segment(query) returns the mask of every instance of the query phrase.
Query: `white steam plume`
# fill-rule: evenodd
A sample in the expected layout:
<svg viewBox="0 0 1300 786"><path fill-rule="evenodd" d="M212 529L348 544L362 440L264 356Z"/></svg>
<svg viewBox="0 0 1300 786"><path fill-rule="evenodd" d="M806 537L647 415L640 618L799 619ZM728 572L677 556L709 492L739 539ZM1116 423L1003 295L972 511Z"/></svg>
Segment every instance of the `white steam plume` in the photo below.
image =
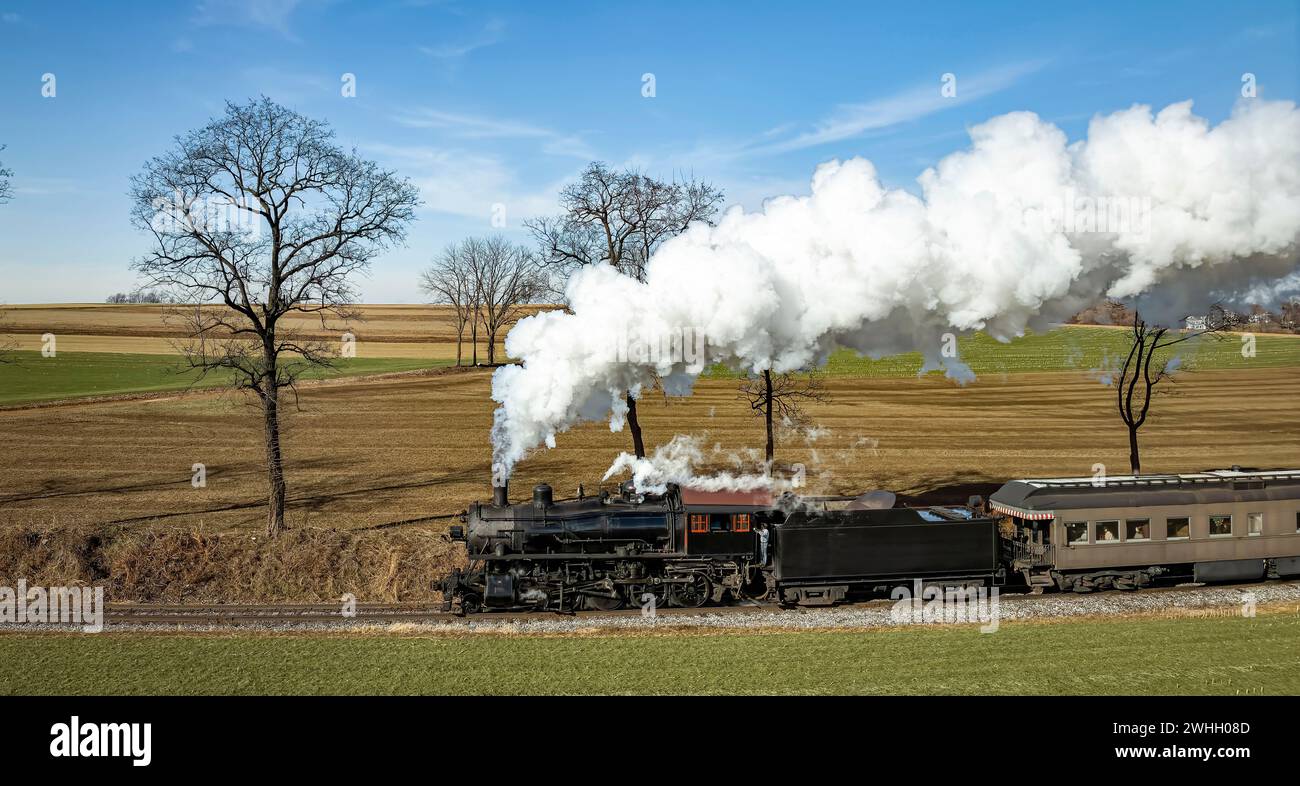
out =
<svg viewBox="0 0 1300 786"><path fill-rule="evenodd" d="M1300 234L1300 112L1293 103L1251 99L1215 128L1191 113L1191 102L1174 104L1154 115L1145 105L1092 119L1086 139L1070 145L1062 131L1027 111L1001 115L971 129L971 147L951 154L918 178L923 196L882 188L868 160L831 161L816 168L810 196L771 198L759 214L731 209L715 227L699 224L663 246L649 263L644 284L602 266L582 270L568 284L571 313L552 311L521 320L506 338L507 353L523 362L495 372L494 461L506 475L527 452L580 421L610 418L611 430L623 428L625 390L638 395L658 374L670 395L687 395L704 362L694 350L743 371L786 371L819 364L839 345L874 357L915 350L959 380L970 370L942 353L943 334L982 330L1003 341L1058 321L1107 296L1138 304L1148 320L1167 323L1204 311L1212 302L1271 304L1298 285L1297 239ZM644 343L656 346L686 333L686 350L643 357Z"/></svg>

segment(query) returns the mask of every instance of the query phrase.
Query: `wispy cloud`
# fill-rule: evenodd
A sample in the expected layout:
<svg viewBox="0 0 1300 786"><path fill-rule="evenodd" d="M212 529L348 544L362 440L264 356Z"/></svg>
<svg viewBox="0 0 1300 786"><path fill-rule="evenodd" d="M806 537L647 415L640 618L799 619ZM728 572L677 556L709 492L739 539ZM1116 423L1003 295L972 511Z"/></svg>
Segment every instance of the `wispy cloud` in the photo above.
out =
<svg viewBox="0 0 1300 786"><path fill-rule="evenodd" d="M21 21L21 17L19 14L12 12L5 12L0 15L0 21L7 24L16 24Z"/></svg>
<svg viewBox="0 0 1300 786"><path fill-rule="evenodd" d="M747 155L775 154L808 148L853 138L913 121L950 108L975 101L1007 89L1048 64L1044 59L1006 65L970 75L956 73L956 94L950 97L941 95L941 84L937 74L933 83L913 87L898 93L862 103L840 105L811 129L782 140L770 143L771 132L763 135L763 140L738 152Z"/></svg>
<svg viewBox="0 0 1300 786"><path fill-rule="evenodd" d="M291 17L302 4L302 0L200 0L195 10L194 23L200 26L237 26L270 30L290 39L297 40L296 36L290 28Z"/></svg>
<svg viewBox="0 0 1300 786"><path fill-rule="evenodd" d="M482 29L474 36L465 40L450 42L445 42L435 45L418 47L421 53L433 58L446 61L460 59L476 50L496 44L504 39L505 23L499 19L492 19L487 22Z"/></svg>
<svg viewBox="0 0 1300 786"><path fill-rule="evenodd" d="M568 178L538 187L525 185L516 171L499 156L460 149L425 146L406 146L377 143L362 146L364 150L394 165L418 186L427 210L482 220L487 228L497 205L505 206L507 224L516 225L525 218L551 212L555 209L558 191Z"/></svg>
<svg viewBox="0 0 1300 786"><path fill-rule="evenodd" d="M520 121L424 108L407 112L394 117L394 121L406 127L438 130L450 138L466 140L507 139L530 139L539 141L543 152L553 155L581 158L593 158L593 154L580 136Z"/></svg>

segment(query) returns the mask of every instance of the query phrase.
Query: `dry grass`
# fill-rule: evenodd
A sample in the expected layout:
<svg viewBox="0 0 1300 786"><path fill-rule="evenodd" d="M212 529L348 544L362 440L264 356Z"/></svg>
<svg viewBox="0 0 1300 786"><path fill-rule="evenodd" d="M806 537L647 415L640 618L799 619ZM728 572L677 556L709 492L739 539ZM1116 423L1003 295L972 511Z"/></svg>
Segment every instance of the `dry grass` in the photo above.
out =
<svg viewBox="0 0 1300 786"><path fill-rule="evenodd" d="M154 340L140 346L157 347L165 339L183 336L183 323L164 318L170 307L155 305L56 304L4 305L3 328L11 333L33 335L38 342L41 334L48 332L59 335L61 344L64 336L89 337L140 338ZM281 321L285 327L320 338L336 338L346 330L352 332L360 342L407 343L454 343L455 333L452 311L448 306L424 305L357 305L361 320L347 323L333 321L324 329L318 318L307 315L292 315ZM127 350L96 349L95 351L131 351ZM544 307L530 307L527 314Z"/></svg>
<svg viewBox="0 0 1300 786"><path fill-rule="evenodd" d="M431 588L431 579L446 572L459 558L452 544L431 528L371 531L345 531L314 528L295 530L273 541L250 533L208 534L171 528L135 529L70 526L43 530L15 527L0 529L0 575L10 583L21 577L34 586L105 585L108 599L116 601L182 603L329 602L352 592L362 602L433 601L441 596Z"/></svg>

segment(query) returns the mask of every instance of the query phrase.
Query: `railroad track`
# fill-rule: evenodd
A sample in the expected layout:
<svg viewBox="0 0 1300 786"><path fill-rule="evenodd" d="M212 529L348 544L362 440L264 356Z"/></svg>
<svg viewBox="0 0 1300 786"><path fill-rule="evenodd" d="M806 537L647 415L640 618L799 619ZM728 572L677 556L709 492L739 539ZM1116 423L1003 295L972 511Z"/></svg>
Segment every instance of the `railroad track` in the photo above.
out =
<svg viewBox="0 0 1300 786"><path fill-rule="evenodd" d="M550 619L563 619L639 617L643 612L638 608L609 611L583 611L567 614L552 612L490 612L462 617L443 612L436 604L356 603L351 616L345 616L341 603L291 604L150 604L108 603L104 620L108 626L134 625L193 626L262 626L280 624L385 624L398 622L463 624L471 627L474 623L533 622ZM1046 600L1083 603L1110 596L1157 596L1174 592L1194 592L1198 587L1193 584L1142 589L1136 593L1115 590L1089 594L1057 593L1034 595L1009 592L1001 595L1002 603L1034 603ZM742 604L696 608L663 608L656 611L656 619L686 618L713 615L781 613L779 604L747 601ZM1244 592L1257 587L1300 584L1296 582L1269 581L1235 585L1212 585L1211 590L1236 589ZM873 599L839 605L840 609L887 607L895 602L888 599ZM798 614L805 609L795 609L785 613Z"/></svg>
<svg viewBox="0 0 1300 786"><path fill-rule="evenodd" d="M280 604L270 605L236 604L174 605L150 604L106 604L106 625L248 625L284 623L294 624L315 622L359 624L370 623L417 622L456 623L530 621L549 618L565 618L641 616L640 608L611 611L584 611L562 614L555 612L491 612L463 617L444 612L428 604L356 604L354 615L344 616L342 604ZM709 614L751 613L778 609L775 604L748 603L743 605L717 606L693 609L672 608L658 609L655 616L662 618L699 616Z"/></svg>

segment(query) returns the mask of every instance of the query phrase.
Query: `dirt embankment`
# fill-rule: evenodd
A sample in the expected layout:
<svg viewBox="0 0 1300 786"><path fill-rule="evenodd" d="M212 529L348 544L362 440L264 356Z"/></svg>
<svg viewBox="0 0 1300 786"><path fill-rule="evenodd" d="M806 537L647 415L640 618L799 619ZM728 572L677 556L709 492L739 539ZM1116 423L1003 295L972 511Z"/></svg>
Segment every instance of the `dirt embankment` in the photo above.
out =
<svg viewBox="0 0 1300 786"><path fill-rule="evenodd" d="M350 592L360 602L436 601L442 596L432 585L462 558L442 533L427 529L345 530L310 528L291 530L274 539L246 533L207 534L173 529L129 530L63 526L55 529L0 528L0 584L12 587L22 578L31 586L104 585L108 601L125 602L209 603L331 602Z"/></svg>

